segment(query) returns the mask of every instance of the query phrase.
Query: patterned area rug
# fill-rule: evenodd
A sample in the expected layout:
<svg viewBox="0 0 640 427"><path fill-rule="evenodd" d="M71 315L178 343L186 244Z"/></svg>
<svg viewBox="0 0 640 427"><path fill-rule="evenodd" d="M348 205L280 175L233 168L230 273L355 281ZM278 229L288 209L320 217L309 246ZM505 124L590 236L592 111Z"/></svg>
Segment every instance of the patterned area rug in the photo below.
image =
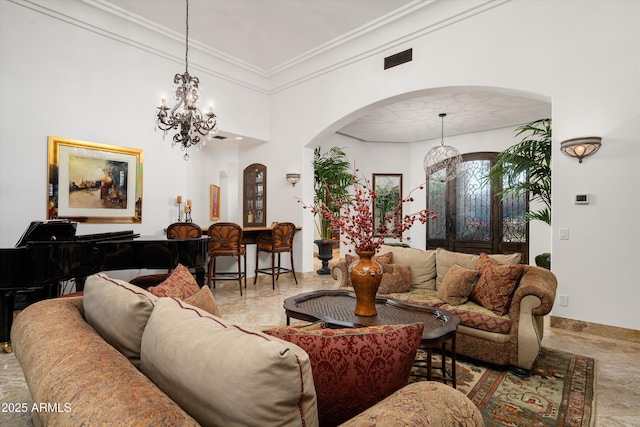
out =
<svg viewBox="0 0 640 427"><path fill-rule="evenodd" d="M520 378L506 369L485 364L469 359L458 359L456 365L457 388L466 394L481 411L486 426L497 427L542 426L565 426L586 427L593 426L595 402L594 390L595 378L595 359L556 350L543 349L528 378ZM414 366L410 382L425 380L426 368ZM440 366L441 360L439 354L434 354L432 370L437 373L435 368ZM425 352L420 351L416 360L424 360ZM450 363L446 364L450 373Z"/></svg>

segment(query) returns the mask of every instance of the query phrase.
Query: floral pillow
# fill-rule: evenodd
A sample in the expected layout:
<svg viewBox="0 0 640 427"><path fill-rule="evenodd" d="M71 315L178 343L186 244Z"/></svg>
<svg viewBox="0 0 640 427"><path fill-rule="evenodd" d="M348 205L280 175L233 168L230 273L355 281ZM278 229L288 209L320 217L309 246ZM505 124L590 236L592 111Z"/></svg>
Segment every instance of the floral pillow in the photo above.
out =
<svg viewBox="0 0 640 427"><path fill-rule="evenodd" d="M161 297L174 297L180 299L184 299L198 292L200 289L195 279L188 269L181 264L180 263L172 272L169 277L157 286L150 287L146 290L154 295Z"/></svg>
<svg viewBox="0 0 640 427"><path fill-rule="evenodd" d="M309 331L303 331L292 327L265 331L265 333L295 344L303 349L309 355L317 397L320 425L332 426L339 425L382 400L407 384L418 346L422 338L423 322L409 325L389 325L350 329L324 329Z"/></svg>
<svg viewBox="0 0 640 427"><path fill-rule="evenodd" d="M403 293L411 291L412 282L411 277L411 271L410 267L396 264L381 264L383 268L383 274L380 285L378 290L378 294Z"/></svg>
<svg viewBox="0 0 640 427"><path fill-rule="evenodd" d="M512 265L505 265L493 260L487 254L482 253L476 262L475 268L482 272L471 292L470 299L480 304L486 308L501 316L507 314L509 310L512 298L520 278L524 270L524 265L520 264Z"/></svg>
<svg viewBox="0 0 640 427"><path fill-rule="evenodd" d="M471 292L480 274L480 271L465 268L455 264L448 271L442 282L441 286L438 290L437 295L440 300L452 305L458 305L466 303Z"/></svg>

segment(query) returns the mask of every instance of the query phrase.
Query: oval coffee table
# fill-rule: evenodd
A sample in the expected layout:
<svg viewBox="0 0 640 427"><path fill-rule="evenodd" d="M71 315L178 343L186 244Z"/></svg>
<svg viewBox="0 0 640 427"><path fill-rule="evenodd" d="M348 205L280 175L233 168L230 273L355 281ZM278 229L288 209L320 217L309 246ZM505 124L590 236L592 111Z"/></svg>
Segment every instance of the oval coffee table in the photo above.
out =
<svg viewBox="0 0 640 427"><path fill-rule="evenodd" d="M432 380L437 379L446 383L451 382L452 386L456 389L456 358L455 354L456 332L460 321L458 317L444 310L434 308L376 296L376 305L377 315L372 317L358 316L354 314L355 302L355 293L343 290L321 290L298 295L284 300L284 306L288 326L291 318L313 322L322 321L326 323L329 328L352 328L381 325L408 324L420 322L424 323L424 329L420 348L425 350L427 354L426 366L427 370L427 379ZM433 348L440 348L442 352L441 377L433 377L432 372L431 356ZM446 343L451 340L451 373L447 372L445 365L446 357ZM423 366L418 362L417 366Z"/></svg>

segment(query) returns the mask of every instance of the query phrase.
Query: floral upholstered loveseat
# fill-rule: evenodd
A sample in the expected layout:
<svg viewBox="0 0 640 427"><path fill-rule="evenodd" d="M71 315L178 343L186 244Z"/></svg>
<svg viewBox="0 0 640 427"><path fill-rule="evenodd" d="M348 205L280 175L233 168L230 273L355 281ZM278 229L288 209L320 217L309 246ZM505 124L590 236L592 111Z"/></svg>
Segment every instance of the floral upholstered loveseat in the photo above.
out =
<svg viewBox="0 0 640 427"><path fill-rule="evenodd" d="M511 366L515 373L526 375L539 355L543 334L543 316L550 312L554 303L557 284L556 276L548 270L539 267L519 264L520 254L498 255L477 255L447 251L441 248L434 250L421 250L403 247L383 245L376 257L383 266L384 272L379 295L412 303L438 307L460 317L461 321L456 338L456 353L497 365ZM338 281L337 287L350 287L347 271L348 256L343 259L334 261L331 267L332 277Z"/></svg>
<svg viewBox="0 0 640 427"><path fill-rule="evenodd" d="M334 418L322 424L323 416L309 354L300 347L276 336L226 322L213 312L219 312L209 288L204 287L189 295L182 293L177 296L173 289L162 292L172 296L160 297L127 282L110 278L102 273L88 277L83 296L45 300L29 306L18 315L12 329L13 346L34 402L59 403L61 410L34 412L32 418L36 426L126 425L145 426L302 426L337 425ZM423 381L406 385L406 382L366 407L339 411L348 426L383 425L448 425L483 426L482 415L464 394L443 384ZM401 326L417 347L422 331L422 324ZM286 330L276 329L273 334L287 334ZM399 340L405 347L410 340ZM401 414L405 424L398 423Z"/></svg>

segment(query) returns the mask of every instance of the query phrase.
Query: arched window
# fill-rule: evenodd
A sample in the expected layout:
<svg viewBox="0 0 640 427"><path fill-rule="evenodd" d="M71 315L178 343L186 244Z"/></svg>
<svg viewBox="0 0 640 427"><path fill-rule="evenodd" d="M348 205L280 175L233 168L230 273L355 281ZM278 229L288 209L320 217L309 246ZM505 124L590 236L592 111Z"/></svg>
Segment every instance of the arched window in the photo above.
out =
<svg viewBox="0 0 640 427"><path fill-rule="evenodd" d="M455 180L444 182L430 180L427 176L428 190L427 207L437 214L437 219L427 222L427 249L433 249L439 247L458 252L473 253L521 253L523 263L528 263L528 223L524 217L528 207L528 197L524 194L517 196L507 196L503 201L496 195L502 188L494 188L486 178L497 157L497 153L482 152L463 155L463 161L460 165ZM522 180L527 179L523 173Z"/></svg>

